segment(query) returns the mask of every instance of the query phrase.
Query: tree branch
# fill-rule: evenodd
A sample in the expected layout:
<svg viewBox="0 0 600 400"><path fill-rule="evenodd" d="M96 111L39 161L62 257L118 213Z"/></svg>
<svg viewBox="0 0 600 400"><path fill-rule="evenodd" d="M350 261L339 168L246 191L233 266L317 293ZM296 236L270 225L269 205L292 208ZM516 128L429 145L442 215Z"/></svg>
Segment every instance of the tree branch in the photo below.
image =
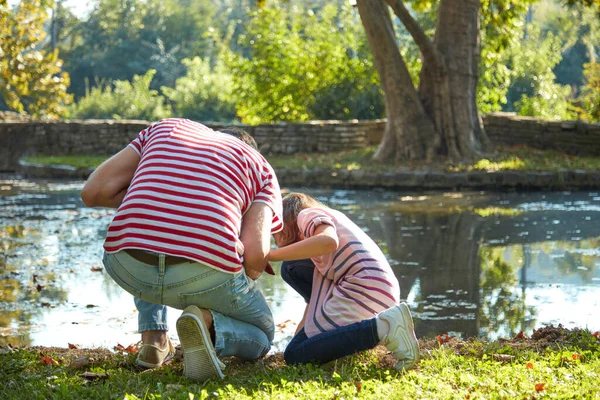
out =
<svg viewBox="0 0 600 400"><path fill-rule="evenodd" d="M441 64L440 55L435 48L432 41L425 33L418 23L413 17L405 6L402 0L384 0L393 10L415 41L419 48L424 58L432 60L438 64Z"/></svg>

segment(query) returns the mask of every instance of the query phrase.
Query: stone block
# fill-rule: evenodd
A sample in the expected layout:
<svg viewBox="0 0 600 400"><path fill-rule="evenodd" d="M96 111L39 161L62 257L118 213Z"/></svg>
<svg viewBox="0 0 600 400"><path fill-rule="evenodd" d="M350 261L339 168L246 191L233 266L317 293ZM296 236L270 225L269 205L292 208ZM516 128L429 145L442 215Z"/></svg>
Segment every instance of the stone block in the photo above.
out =
<svg viewBox="0 0 600 400"><path fill-rule="evenodd" d="M552 172L527 171L526 174L528 178L528 187L531 188L544 190L553 189L564 189L565 186L559 173Z"/></svg>

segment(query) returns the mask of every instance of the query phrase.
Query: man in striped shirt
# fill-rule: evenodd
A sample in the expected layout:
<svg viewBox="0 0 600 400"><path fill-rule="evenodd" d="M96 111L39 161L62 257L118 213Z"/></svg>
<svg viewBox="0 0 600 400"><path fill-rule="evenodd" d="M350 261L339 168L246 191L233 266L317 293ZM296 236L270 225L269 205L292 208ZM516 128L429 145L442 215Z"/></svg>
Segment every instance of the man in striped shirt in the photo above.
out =
<svg viewBox="0 0 600 400"><path fill-rule="evenodd" d="M214 131L203 125L189 120L173 118L161 121L143 130L131 144L98 167L83 188L81 195L85 205L118 208L105 239L104 264L109 275L123 288L134 295L139 314L139 327L143 343L136 363L144 367L158 367L172 356L174 350L167 337L166 305L185 310L177 322L177 330L184 352L184 374L191 379L200 380L223 376L218 356L236 356L243 359L256 359L267 353L272 343L274 331L273 317L262 294L254 286L254 280L266 269L271 235L282 229L280 188L273 169L257 150L253 138L241 130Z"/></svg>

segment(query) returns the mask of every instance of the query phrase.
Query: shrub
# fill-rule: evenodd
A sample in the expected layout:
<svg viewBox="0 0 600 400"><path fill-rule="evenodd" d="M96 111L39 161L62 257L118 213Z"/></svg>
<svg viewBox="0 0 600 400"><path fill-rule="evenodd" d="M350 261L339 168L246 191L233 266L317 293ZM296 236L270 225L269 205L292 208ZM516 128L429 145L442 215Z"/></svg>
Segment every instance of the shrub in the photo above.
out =
<svg viewBox="0 0 600 400"><path fill-rule="evenodd" d="M185 59L181 62L187 67L186 75L177 79L174 88L163 87L161 88L166 98L172 102L175 115L199 121L230 122L235 119L235 104L232 97L233 88L231 75L227 72L220 57L211 69L209 60L204 60L199 57L191 59Z"/></svg>
<svg viewBox="0 0 600 400"><path fill-rule="evenodd" d="M132 82L117 80L112 85L97 81L96 87L86 88L86 95L71 107L69 117L76 119L140 119L150 121L159 120L171 116L171 107L165 104L165 99L155 90L150 90L150 84L156 71L151 69L143 75L134 75Z"/></svg>

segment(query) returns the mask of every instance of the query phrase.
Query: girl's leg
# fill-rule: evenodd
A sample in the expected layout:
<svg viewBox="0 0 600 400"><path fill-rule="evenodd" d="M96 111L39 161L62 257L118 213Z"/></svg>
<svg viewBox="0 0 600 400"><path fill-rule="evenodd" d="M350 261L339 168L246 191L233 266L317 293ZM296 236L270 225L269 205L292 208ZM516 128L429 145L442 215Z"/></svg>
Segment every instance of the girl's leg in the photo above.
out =
<svg viewBox="0 0 600 400"><path fill-rule="evenodd" d="M284 261L281 266L281 275L284 281L289 284L292 288L302 296L308 304L311 295L314 270L315 266L311 259L302 259L304 260Z"/></svg>
<svg viewBox="0 0 600 400"><path fill-rule="evenodd" d="M304 328L296 335L288 345L284 353L284 358L287 364L292 364L313 362L318 363L324 363L349 355L362 351L374 348L380 341L377 331L376 318L365 320L322 333L309 338L306 336Z"/></svg>

